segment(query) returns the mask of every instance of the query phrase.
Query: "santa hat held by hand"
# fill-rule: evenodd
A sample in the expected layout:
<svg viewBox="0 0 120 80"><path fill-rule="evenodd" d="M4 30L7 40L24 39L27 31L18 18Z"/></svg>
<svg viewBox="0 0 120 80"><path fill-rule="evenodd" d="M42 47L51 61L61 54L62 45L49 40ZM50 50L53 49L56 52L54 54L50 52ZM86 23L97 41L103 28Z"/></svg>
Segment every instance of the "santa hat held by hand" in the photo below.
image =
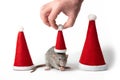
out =
<svg viewBox="0 0 120 80"><path fill-rule="evenodd" d="M96 16L92 14L88 16L89 20L89 22L87 34L85 43L83 49L79 62L80 62L80 68L84 70L94 71L105 70L107 69L106 63L105 63L101 48L99 43L96 27L95 22Z"/></svg>
<svg viewBox="0 0 120 80"><path fill-rule="evenodd" d="M23 27L21 27L18 33L17 41L16 46L16 53L14 63L14 68L13 66L14 70L29 70L33 68L33 63L28 49L24 34L23 29Z"/></svg>
<svg viewBox="0 0 120 80"><path fill-rule="evenodd" d="M56 43L54 50L56 53L65 53L66 51L66 47L63 34L62 29L63 31L63 25L59 24L61 25L58 25L58 32L57 36Z"/></svg>

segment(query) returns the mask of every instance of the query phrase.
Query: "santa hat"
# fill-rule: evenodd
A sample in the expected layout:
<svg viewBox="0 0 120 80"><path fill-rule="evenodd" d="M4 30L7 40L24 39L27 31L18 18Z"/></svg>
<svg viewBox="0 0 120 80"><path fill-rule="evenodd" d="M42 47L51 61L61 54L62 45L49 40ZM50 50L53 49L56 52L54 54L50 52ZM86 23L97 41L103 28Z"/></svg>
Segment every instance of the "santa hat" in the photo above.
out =
<svg viewBox="0 0 120 80"><path fill-rule="evenodd" d="M22 26L18 33L17 41L16 46L16 53L14 63L14 68L13 66L14 70L29 70L33 68L33 63L28 49L24 34Z"/></svg>
<svg viewBox="0 0 120 80"><path fill-rule="evenodd" d="M63 25L59 24L61 25L58 25L58 32L57 36L56 43L54 50L56 53L65 53L66 51L66 47L63 34L62 29L63 31Z"/></svg>
<svg viewBox="0 0 120 80"><path fill-rule="evenodd" d="M105 63L101 48L99 42L97 33L95 21L96 17L96 16L92 14L88 16L89 20L89 24L87 34L85 43L83 49L81 57L79 61L80 63L80 68L84 70L97 71L102 70L106 70L107 68L106 63Z"/></svg>

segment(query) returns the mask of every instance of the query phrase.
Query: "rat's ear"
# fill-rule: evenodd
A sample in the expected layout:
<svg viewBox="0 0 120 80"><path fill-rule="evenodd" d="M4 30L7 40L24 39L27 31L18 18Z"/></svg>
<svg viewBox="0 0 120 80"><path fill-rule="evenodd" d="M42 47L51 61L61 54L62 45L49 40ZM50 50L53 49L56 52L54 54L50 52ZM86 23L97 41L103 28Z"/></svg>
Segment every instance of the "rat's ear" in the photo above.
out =
<svg viewBox="0 0 120 80"><path fill-rule="evenodd" d="M66 58L68 58L68 54L66 54Z"/></svg>

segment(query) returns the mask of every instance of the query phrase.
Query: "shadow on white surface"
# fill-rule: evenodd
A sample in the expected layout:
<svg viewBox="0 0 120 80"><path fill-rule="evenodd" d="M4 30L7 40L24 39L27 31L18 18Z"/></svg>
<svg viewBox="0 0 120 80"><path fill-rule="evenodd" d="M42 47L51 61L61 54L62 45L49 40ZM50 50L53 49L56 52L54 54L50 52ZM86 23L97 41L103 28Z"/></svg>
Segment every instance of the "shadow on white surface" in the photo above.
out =
<svg viewBox="0 0 120 80"><path fill-rule="evenodd" d="M79 70L79 61L80 55L80 51L76 52L71 52L71 54L69 54L69 56L67 66L71 68L70 69L69 71L74 71Z"/></svg>
<svg viewBox="0 0 120 80"><path fill-rule="evenodd" d="M69 63L68 66L70 67L69 71L74 71L79 69L79 64L75 63Z"/></svg>
<svg viewBox="0 0 120 80"><path fill-rule="evenodd" d="M113 47L111 46L106 46L102 48L104 58L108 68L107 70L113 69L111 68L114 66L115 60L115 52ZM74 60L72 62L70 61L69 62L67 65L67 66L71 67L70 71L73 71L80 70L79 66L79 62L78 58L79 60L79 55L82 55L78 53L81 53L80 52L74 53L74 55L72 54L70 55L73 56L69 58L71 59L69 60Z"/></svg>
<svg viewBox="0 0 120 80"><path fill-rule="evenodd" d="M111 47L111 46L107 46L102 49L103 51L104 56L106 63L108 67L108 70L112 68L114 64L115 59L115 55L114 48Z"/></svg>

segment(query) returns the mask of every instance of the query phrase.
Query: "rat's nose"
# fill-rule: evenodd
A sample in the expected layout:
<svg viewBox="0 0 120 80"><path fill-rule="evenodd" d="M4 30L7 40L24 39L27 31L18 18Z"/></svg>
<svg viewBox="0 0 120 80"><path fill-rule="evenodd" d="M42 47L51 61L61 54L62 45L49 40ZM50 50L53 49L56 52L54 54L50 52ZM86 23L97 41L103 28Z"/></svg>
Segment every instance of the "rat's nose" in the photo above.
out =
<svg viewBox="0 0 120 80"><path fill-rule="evenodd" d="M64 62L60 62L60 66L63 67L65 66L65 63Z"/></svg>

